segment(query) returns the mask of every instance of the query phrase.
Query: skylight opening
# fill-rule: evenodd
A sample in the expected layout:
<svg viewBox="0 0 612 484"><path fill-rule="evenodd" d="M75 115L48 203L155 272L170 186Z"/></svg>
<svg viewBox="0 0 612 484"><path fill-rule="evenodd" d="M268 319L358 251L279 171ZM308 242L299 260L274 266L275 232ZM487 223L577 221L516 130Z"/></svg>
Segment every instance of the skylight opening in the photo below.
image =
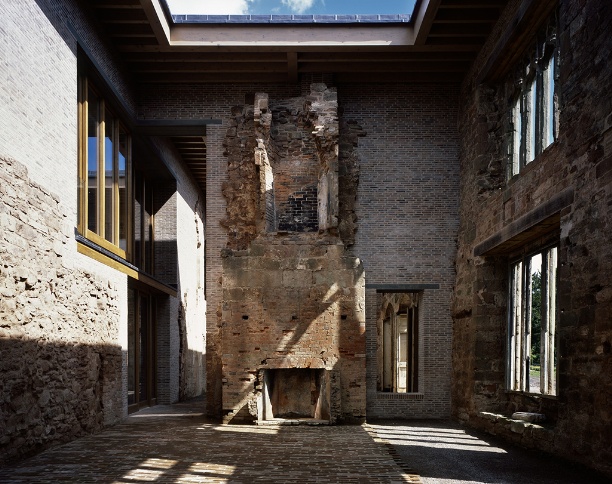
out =
<svg viewBox="0 0 612 484"><path fill-rule="evenodd" d="M165 0L172 17L176 21L186 20L220 22L224 21L222 15L233 21L255 22L276 21L289 22L297 20L304 21L310 17L313 22L320 20L329 21L392 21L405 22L409 20L414 8L416 0L387 0L383 2L370 0Z"/></svg>

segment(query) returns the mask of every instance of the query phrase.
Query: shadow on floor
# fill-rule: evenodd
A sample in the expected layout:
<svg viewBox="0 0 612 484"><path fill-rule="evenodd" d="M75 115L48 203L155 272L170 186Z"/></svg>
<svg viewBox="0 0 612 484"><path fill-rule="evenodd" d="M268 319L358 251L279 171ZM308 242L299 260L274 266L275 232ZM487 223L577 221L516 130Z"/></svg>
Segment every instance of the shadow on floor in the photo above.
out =
<svg viewBox="0 0 612 484"><path fill-rule="evenodd" d="M370 424L371 428L394 449L396 456L405 468L409 468L420 475L424 484L469 483L496 483L547 484L580 483L597 484L610 483L610 480L580 465L549 456L541 452L516 447L490 435L468 429L449 421L388 421L380 420Z"/></svg>

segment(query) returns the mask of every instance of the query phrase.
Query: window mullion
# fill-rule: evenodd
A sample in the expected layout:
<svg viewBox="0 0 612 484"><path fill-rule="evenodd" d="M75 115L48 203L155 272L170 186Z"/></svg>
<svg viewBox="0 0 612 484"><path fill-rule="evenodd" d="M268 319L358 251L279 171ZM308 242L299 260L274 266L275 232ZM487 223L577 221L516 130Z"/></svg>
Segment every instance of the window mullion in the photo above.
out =
<svg viewBox="0 0 612 484"><path fill-rule="evenodd" d="M113 242L115 245L119 245L120 236L119 234L120 214L119 191L119 160L120 138L120 124L116 119L113 125L113 191L112 189L113 198L112 207L113 211L112 222L111 226L113 231Z"/></svg>
<svg viewBox="0 0 612 484"><path fill-rule="evenodd" d="M540 358L541 371L540 372L540 386L542 393L548 393L549 383L549 357L550 359L548 339L549 333L549 282L548 278L549 268L549 258L550 250L546 250L542 255L541 288L541 335Z"/></svg>
<svg viewBox="0 0 612 484"><path fill-rule="evenodd" d="M97 182L98 186L98 199L97 226L98 234L103 240L105 237L105 104L102 98L99 103L98 124L98 167L97 165L98 178Z"/></svg>

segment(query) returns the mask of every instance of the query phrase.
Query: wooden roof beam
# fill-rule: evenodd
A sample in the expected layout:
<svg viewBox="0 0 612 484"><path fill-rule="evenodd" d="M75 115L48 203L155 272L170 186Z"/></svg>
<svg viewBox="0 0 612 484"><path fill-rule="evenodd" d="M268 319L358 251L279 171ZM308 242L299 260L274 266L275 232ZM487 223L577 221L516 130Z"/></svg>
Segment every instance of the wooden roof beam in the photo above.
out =
<svg viewBox="0 0 612 484"><path fill-rule="evenodd" d="M158 42L162 46L168 46L171 33L171 26L166 16L165 7L160 2L160 0L140 0L140 2L147 18L156 37Z"/></svg>

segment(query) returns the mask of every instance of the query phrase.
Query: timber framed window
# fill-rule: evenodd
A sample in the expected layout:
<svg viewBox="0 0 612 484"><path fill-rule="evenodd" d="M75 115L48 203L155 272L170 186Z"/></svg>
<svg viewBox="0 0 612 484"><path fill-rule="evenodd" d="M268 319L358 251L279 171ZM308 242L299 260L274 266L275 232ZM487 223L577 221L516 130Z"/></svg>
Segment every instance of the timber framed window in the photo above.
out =
<svg viewBox="0 0 612 484"><path fill-rule="evenodd" d="M79 78L79 181L78 228L80 233L93 242L125 259L129 256L130 225L131 175L131 136L123 123L114 113L112 108L99 91L85 75Z"/></svg>
<svg viewBox="0 0 612 484"><path fill-rule="evenodd" d="M510 112L511 128L511 141L509 149L509 177L516 175L557 139L558 100L556 95L557 73L557 46L555 21L551 20L545 29L538 37L535 48L530 53L528 59L515 73L515 91L512 97Z"/></svg>
<svg viewBox="0 0 612 484"><path fill-rule="evenodd" d="M556 291L558 246L552 246L538 252L525 256L511 264L510 271L508 324L507 389L537 394L557 395L557 357L556 346L557 296Z"/></svg>
<svg viewBox="0 0 612 484"><path fill-rule="evenodd" d="M408 293L404 294L389 294L379 327L378 364L379 369L378 384L378 391L382 392L405 393L414 393L419 391L419 293Z"/></svg>

